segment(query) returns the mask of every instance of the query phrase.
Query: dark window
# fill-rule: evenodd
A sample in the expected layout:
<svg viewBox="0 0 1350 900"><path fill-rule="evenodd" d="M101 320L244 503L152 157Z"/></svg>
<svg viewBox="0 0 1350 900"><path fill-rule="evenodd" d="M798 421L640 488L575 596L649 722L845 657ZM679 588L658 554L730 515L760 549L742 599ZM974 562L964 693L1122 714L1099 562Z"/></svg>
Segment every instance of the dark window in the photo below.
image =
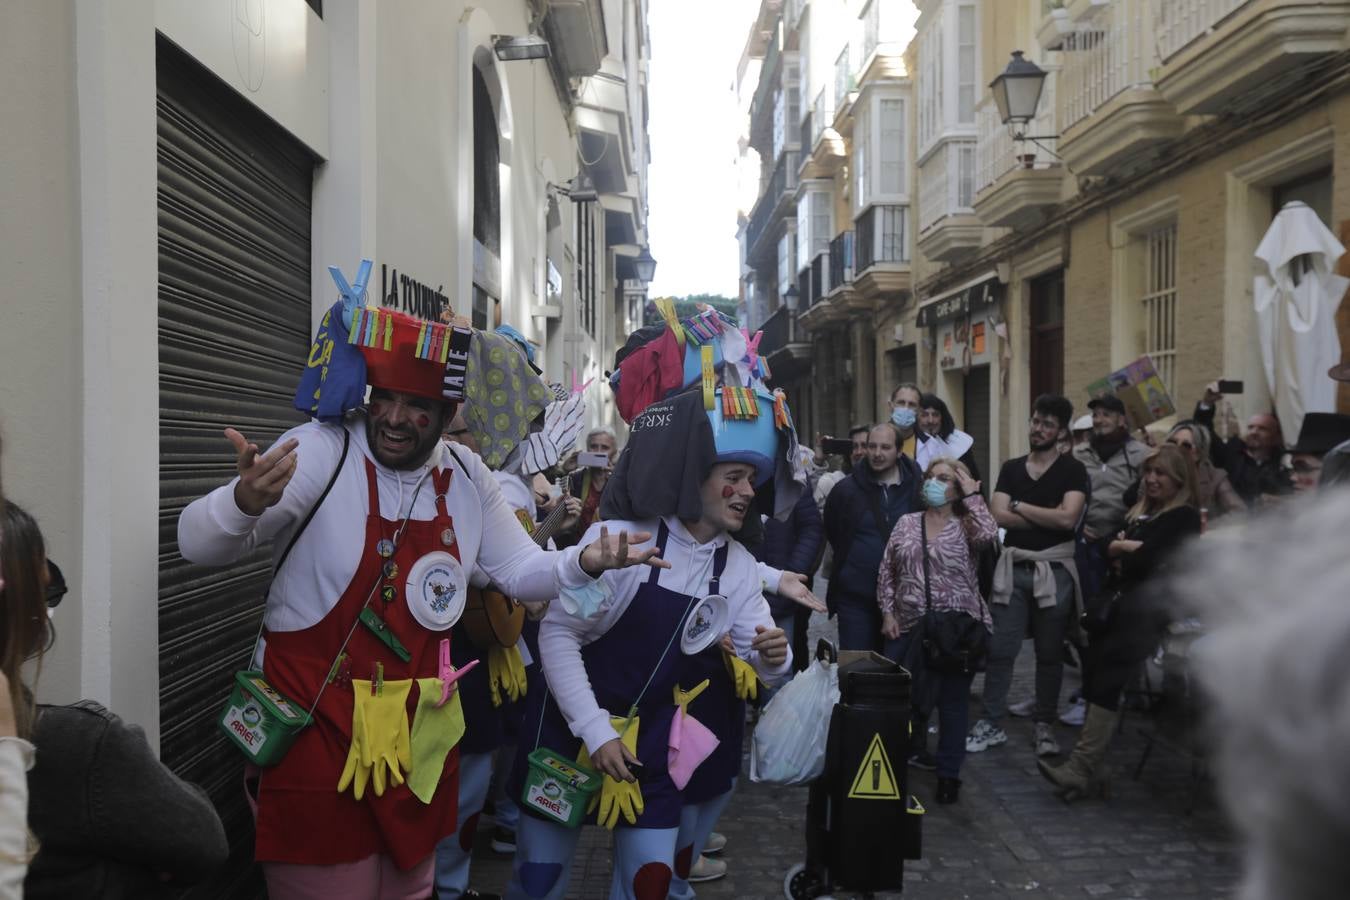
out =
<svg viewBox="0 0 1350 900"><path fill-rule="evenodd" d="M593 337L595 332L597 280L597 272L594 210L595 204L583 203L574 205L577 212L577 269L576 288L580 325L585 332Z"/></svg>
<svg viewBox="0 0 1350 900"><path fill-rule="evenodd" d="M473 70L474 168L474 238L496 256L500 257L500 190L499 173L500 151L499 134L491 97L482 72L475 66Z"/></svg>
<svg viewBox="0 0 1350 900"><path fill-rule="evenodd" d="M1296 201L1304 203L1314 210L1327 226L1331 228L1332 218L1332 200L1333 174L1329 167L1300 177L1275 187L1272 192L1273 207L1272 217L1287 203Z"/></svg>
<svg viewBox="0 0 1350 900"><path fill-rule="evenodd" d="M1032 279L1030 287L1031 297L1030 350L1031 398L1047 393L1063 394L1064 348L1064 274L1063 269Z"/></svg>

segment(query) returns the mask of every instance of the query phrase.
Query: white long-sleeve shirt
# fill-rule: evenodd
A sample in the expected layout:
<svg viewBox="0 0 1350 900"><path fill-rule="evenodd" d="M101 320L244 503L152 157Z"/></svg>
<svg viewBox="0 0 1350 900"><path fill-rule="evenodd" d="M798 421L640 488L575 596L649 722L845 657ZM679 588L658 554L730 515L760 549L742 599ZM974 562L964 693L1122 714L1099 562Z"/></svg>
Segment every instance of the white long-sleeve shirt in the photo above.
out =
<svg viewBox="0 0 1350 900"><path fill-rule="evenodd" d="M652 570L645 565L605 573L602 577L611 595L589 619L566 611L562 603L554 603L542 623L539 638L543 669L550 689L572 733L583 741L591 753L618 735L609 722L611 714L622 715L626 710L608 711L600 708L589 681L580 650L608 632L624 613L640 587L649 579ZM779 666L768 666L751 647L757 627L776 627L763 592L761 569L748 550L723 534L706 543L699 543L676 517L665 518L669 534L663 555L672 568L658 570L658 585L679 594L706 597L713 569L712 555L726 542L731 544L720 582L720 593L727 598L732 615L731 638L738 655L753 665L767 685L781 682L791 670L791 651ZM610 521L603 523L610 533L642 531L651 533L650 540L631 546L635 552L654 546L660 525L658 520L635 522ZM583 546L598 538L601 524L593 524L581 542ZM564 587L580 587L585 583L571 573L560 579ZM670 652L681 652L677 644Z"/></svg>
<svg viewBox="0 0 1350 900"><path fill-rule="evenodd" d="M435 489L430 476L416 489L428 466L455 470L446 500L465 573L481 568L507 593L523 600L543 602L555 596L562 578L574 586L591 580L579 567L580 546L563 552L543 552L531 540L503 498L495 478L480 458L462 445L451 450L439 442L426 466L412 470L391 470L376 462L367 443L364 417L357 416L343 425L351 434L350 448L340 475L272 584L265 619L269 631L301 630L323 620L349 586L365 548L365 522L369 509L365 459L374 462L381 516L398 522L410 512L414 522L436 517ZM207 565L228 565L268 540L274 540L273 559L278 559L295 527L303 520L329 481L341 455L342 433L339 427L310 422L289 431L280 439L298 438L297 469L281 500L258 517L240 512L234 500L235 479L188 505L179 519L178 538L183 558Z"/></svg>
<svg viewBox="0 0 1350 900"><path fill-rule="evenodd" d="M27 823L28 801L27 771L32 768L34 760L34 747L29 741L12 736L0 737L0 900L18 900L22 897L29 853Z"/></svg>

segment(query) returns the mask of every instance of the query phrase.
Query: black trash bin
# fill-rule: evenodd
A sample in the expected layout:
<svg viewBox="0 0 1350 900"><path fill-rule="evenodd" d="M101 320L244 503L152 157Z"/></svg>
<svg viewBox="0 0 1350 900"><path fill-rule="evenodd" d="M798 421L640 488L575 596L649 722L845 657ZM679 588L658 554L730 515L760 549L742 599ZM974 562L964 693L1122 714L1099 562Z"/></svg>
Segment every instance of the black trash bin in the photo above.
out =
<svg viewBox="0 0 1350 900"><path fill-rule="evenodd" d="M910 674L879 654L846 652L839 655L840 699L833 712L828 735L824 773L810 787L807 821L807 860L785 878L785 895L791 900L804 900L840 889L863 892L903 890L903 860L920 858L923 807L906 791L910 712Z"/></svg>

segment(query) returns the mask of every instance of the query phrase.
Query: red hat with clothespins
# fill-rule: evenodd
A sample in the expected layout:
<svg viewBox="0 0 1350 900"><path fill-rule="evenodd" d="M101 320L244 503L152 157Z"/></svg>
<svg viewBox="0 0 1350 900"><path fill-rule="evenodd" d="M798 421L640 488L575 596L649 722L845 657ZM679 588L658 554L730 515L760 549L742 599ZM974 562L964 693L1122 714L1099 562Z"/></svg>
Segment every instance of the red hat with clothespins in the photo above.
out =
<svg viewBox="0 0 1350 900"><path fill-rule="evenodd" d="M458 401L463 399L465 373L472 330L456 325L422 320L390 309L362 306L354 311L348 342L358 345L366 363L368 384L387 390L438 400Z"/></svg>

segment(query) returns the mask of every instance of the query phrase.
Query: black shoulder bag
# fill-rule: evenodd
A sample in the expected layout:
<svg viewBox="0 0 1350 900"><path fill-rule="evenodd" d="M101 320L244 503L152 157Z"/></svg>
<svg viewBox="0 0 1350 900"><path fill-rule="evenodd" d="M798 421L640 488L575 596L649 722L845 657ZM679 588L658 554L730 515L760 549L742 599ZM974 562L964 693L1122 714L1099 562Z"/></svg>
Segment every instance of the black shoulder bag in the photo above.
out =
<svg viewBox="0 0 1350 900"><path fill-rule="evenodd" d="M923 558L925 609L922 625L923 656L926 667L933 672L956 674L971 674L985 670L989 646L989 634L982 621L966 612L958 610L935 611L932 606L930 568L926 530L926 514L921 514L921 550Z"/></svg>

